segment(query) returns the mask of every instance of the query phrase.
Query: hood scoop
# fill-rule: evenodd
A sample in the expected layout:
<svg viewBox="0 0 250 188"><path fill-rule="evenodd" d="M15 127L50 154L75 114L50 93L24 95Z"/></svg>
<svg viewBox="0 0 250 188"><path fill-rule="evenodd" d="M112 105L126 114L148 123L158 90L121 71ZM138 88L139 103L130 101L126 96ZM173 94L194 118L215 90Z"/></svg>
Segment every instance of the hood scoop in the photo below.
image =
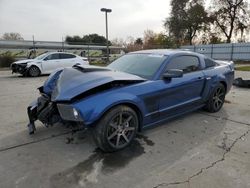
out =
<svg viewBox="0 0 250 188"><path fill-rule="evenodd" d="M76 64L72 67L74 68L81 71L82 72L89 72L104 71L111 71L110 69L103 67L92 66L88 66L84 65L84 66L80 64Z"/></svg>

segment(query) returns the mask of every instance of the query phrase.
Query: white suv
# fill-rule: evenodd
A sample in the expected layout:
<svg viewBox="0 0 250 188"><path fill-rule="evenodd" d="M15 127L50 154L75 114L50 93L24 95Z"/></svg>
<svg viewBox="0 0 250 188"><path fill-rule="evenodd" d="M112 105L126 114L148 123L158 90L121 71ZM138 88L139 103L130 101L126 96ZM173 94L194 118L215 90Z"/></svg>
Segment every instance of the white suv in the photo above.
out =
<svg viewBox="0 0 250 188"><path fill-rule="evenodd" d="M34 77L38 76L42 74L49 74L55 71L55 70L67 67L71 67L76 64L87 65L89 64L87 58L79 56L74 54L62 52L49 52L43 54L39 56L34 59L30 59L17 61L11 64L12 73L19 73L25 76L30 76Z"/></svg>

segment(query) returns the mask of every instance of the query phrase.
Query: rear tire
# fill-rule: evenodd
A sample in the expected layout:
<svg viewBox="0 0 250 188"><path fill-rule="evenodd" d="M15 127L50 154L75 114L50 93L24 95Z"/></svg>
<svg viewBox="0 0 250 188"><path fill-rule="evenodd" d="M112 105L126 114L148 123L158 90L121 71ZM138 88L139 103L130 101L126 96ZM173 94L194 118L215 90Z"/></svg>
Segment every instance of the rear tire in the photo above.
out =
<svg viewBox="0 0 250 188"><path fill-rule="evenodd" d="M214 113L219 111L222 107L224 103L226 92L225 88L223 84L219 83L213 90L205 107L205 110L211 113Z"/></svg>
<svg viewBox="0 0 250 188"><path fill-rule="evenodd" d="M98 122L96 126L93 130L93 136L96 143L99 148L105 152L112 152L120 150L128 146L134 138L138 129L139 121L138 122L138 117L135 111L131 108L127 106L123 105L121 105L113 108L106 113Z"/></svg>
<svg viewBox="0 0 250 188"><path fill-rule="evenodd" d="M32 77L38 77L40 74L41 73L39 68L35 66L31 66L28 71L28 75Z"/></svg>

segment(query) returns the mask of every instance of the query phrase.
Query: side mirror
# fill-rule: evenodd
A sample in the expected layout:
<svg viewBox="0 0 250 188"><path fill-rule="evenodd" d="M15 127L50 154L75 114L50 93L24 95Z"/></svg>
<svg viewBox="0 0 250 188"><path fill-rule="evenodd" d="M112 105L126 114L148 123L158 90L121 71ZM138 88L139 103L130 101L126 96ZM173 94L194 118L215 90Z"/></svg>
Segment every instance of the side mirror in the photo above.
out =
<svg viewBox="0 0 250 188"><path fill-rule="evenodd" d="M183 71L178 69L171 69L167 70L163 75L163 78L166 79L174 78L178 78L183 76Z"/></svg>

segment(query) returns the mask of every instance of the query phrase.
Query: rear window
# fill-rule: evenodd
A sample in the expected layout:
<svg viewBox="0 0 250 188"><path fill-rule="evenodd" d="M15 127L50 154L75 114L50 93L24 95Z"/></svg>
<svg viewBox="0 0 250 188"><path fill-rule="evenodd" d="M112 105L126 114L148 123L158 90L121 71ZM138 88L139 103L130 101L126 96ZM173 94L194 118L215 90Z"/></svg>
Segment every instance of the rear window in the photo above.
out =
<svg viewBox="0 0 250 188"><path fill-rule="evenodd" d="M60 59L68 59L75 58L77 56L70 54L60 54Z"/></svg>
<svg viewBox="0 0 250 188"><path fill-rule="evenodd" d="M211 59L207 58L205 58L205 64L206 68L212 67L216 66L216 62Z"/></svg>

